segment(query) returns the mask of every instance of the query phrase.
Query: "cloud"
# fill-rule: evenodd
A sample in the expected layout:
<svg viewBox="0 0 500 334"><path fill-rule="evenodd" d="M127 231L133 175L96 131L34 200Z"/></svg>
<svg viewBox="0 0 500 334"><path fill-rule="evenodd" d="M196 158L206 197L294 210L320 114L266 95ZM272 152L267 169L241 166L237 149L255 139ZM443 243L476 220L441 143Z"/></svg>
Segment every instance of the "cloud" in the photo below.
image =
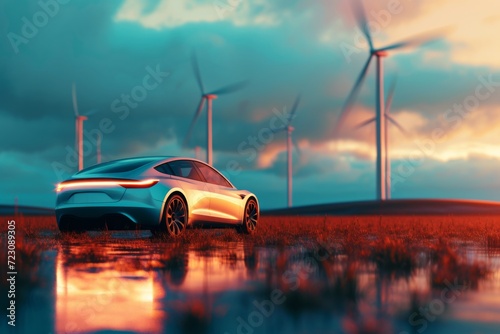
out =
<svg viewBox="0 0 500 334"><path fill-rule="evenodd" d="M136 22L147 28L156 29L171 28L196 23L208 23L224 21L228 21L238 26L249 25L272 26L278 24L286 13L276 11L277 5L272 2L261 0L254 1L250 4L249 2L241 0L187 1L182 1L162 0L158 1L140 0L127 0L116 14L115 19L118 22L127 21ZM148 11L144 10L148 7L154 6L153 10ZM276 1L280 3L283 1Z"/></svg>
<svg viewBox="0 0 500 334"><path fill-rule="evenodd" d="M200 98L190 62L191 51L197 51L204 84L210 90L244 79L250 80L248 86L233 94L221 95L213 104L213 138L216 167L225 170L234 160L242 171L231 176L231 181L247 185L269 200L265 205L275 205L272 194L278 196L286 174L286 144L284 134L269 135L270 122L277 117L274 109L285 115L299 92L303 96L293 123L295 136L303 155L294 154L294 168L297 179L297 204L312 201L316 190L321 201L362 198L373 198L375 135L373 125L354 131L354 126L374 115L374 68L373 64L342 134L332 133L341 108L368 55L362 47L348 61L340 48L341 41L352 42L356 32L347 1L239 1L229 0L226 4L235 5L220 18L213 7L217 2L134 1L69 3L27 43L19 45L19 53L15 53L7 38L0 41L0 119L1 161L10 169L20 166L14 177L21 181L8 183L10 194L23 194L29 202L29 186L36 168L34 194L46 188L46 182L57 182L58 176L51 164L56 161L69 167L67 175L76 169L66 161L74 144L74 117L71 100L71 84L76 82L80 111L99 109L85 123L86 138L90 145L86 166L96 161L93 137L104 121L111 130L103 134L102 149L104 160L134 155L193 155L196 146L206 149L206 113L199 118L188 147L181 146ZM425 158L434 161L433 168L439 163L458 161L449 168L473 168L477 161L494 166L498 157L496 132L500 102L497 88L467 116L454 121L445 120L445 114L474 94L481 77L488 78L496 66L494 28L499 20L486 16L488 6L478 7L468 0L454 2L442 0L429 3L402 0L403 10L379 33L374 35L377 45L384 45L440 25L459 26L441 41L424 48L395 53L384 59L386 86L397 73L398 81L391 113L413 136L406 136L390 127L390 154L394 162L407 160L415 151L423 152L416 142L431 139L435 128L442 128L446 135ZM4 37L10 32L22 33L23 17L31 18L40 8L36 1L4 5L0 15L0 28ZM141 101L132 101L135 107L127 106L124 99L140 92L149 71L158 67L169 75ZM365 1L369 17L387 8L388 1ZM32 204L43 199L33 194ZM472 179L483 182L479 172ZM422 193L426 190L408 181Z"/></svg>
<svg viewBox="0 0 500 334"><path fill-rule="evenodd" d="M431 49L423 49L429 62L440 62L444 67L448 63L496 68L500 66L500 62L495 55L499 53L500 45L491 41L491 32L500 29L500 17L495 15L500 9L500 3L494 2L478 5L477 1L471 0L439 0L430 2L406 0L394 1L380 0L364 1L368 22L369 20L375 47L392 44L420 34L433 31L439 34L450 48L449 52L442 52L438 53ZM359 36L349 5L340 7L343 14L342 19L345 27L349 27ZM362 36L358 42L358 36L351 33L348 40L352 45L367 46ZM395 2L400 4L393 10L392 6ZM415 50L403 50L404 54ZM330 34L333 40L335 35ZM341 36L346 36L344 32Z"/></svg>

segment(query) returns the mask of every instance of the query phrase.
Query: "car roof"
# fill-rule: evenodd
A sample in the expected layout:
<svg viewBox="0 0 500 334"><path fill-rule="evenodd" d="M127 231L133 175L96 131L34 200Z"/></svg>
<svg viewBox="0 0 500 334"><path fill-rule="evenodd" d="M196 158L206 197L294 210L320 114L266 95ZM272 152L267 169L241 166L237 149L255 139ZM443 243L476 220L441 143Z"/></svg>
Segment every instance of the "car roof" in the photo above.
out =
<svg viewBox="0 0 500 334"><path fill-rule="evenodd" d="M82 175L94 173L114 168L115 166L126 165L138 165L132 169L134 169L153 163L163 160L168 157L160 157L142 157L126 158L109 161L93 165L86 168L76 173L75 175Z"/></svg>
<svg viewBox="0 0 500 334"><path fill-rule="evenodd" d="M145 156L143 157L135 157L119 159L93 165L82 170L74 174L74 178L83 177L89 174L114 173L125 172L129 172L149 169L158 165L169 162L179 160L186 160L199 162L206 165L206 163L200 160L188 157L176 156ZM123 165L126 170L120 170Z"/></svg>
<svg viewBox="0 0 500 334"><path fill-rule="evenodd" d="M189 160L202 162L205 163L202 161L194 158L179 156L144 156L142 157L134 157L118 159L107 162L104 163L109 164L116 163L139 161L143 160L145 164L148 163L157 163L178 160Z"/></svg>

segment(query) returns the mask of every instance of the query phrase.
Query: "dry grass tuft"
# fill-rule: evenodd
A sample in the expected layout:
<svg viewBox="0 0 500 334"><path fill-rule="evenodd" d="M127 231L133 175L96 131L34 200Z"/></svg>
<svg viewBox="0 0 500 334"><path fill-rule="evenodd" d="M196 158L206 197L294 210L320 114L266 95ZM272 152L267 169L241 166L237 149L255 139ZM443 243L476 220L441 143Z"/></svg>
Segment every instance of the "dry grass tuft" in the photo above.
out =
<svg viewBox="0 0 500 334"><path fill-rule="evenodd" d="M433 288L443 288L453 284L455 281L465 289L477 289L479 281L484 278L485 278L488 273L487 267L484 264L475 262L471 263L465 258L460 256L457 251L450 246L445 240L441 239L434 247L432 258L433 262L431 274L431 283Z"/></svg>
<svg viewBox="0 0 500 334"><path fill-rule="evenodd" d="M388 237L374 241L373 249L370 257L372 261L374 261L379 269L383 272L401 274L408 277L416 266L415 254L409 242L398 239L391 239Z"/></svg>

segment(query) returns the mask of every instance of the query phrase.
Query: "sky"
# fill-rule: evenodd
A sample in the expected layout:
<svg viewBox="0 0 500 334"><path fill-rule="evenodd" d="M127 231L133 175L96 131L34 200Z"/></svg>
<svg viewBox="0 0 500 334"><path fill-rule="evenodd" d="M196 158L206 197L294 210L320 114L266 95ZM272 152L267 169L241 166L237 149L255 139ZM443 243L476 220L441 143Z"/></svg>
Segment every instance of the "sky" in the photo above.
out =
<svg viewBox="0 0 500 334"><path fill-rule="evenodd" d="M96 163L96 135L102 135L102 161L134 156L161 155L195 156L195 147L199 146L204 160L206 143L206 113L198 120L188 145L182 145L201 96L191 64L191 55L196 52L204 84L208 91L242 80L249 82L242 90L214 99L213 114L214 166L226 175L236 187L250 190L258 196L262 209L286 207L286 134L270 132L287 117L298 93L302 98L293 122L293 136L300 150L293 153L293 205L298 205L375 199L375 129L373 125L356 130L356 125L374 116L375 68L373 64L352 110L337 132L335 127L343 105L368 56L368 46L357 26L348 0L287 1L283 0L187 0L183 1L159 0L72 1L68 0L1 1L0 5L0 118L0 204L14 204L55 207L55 184L73 175L77 168L74 149L75 130L71 91L74 82L78 96L78 107L82 114L96 110L85 123L85 167ZM398 79L390 114L407 130L404 134L394 127L389 128L389 150L392 172L392 198L448 198L500 200L498 170L500 163L497 129L500 124L500 44L497 38L500 24L500 3L492 2L479 6L473 0L365 0L366 13L375 47L382 47L420 34L439 34L440 39L424 46L393 51L384 60L386 91L393 80Z"/></svg>

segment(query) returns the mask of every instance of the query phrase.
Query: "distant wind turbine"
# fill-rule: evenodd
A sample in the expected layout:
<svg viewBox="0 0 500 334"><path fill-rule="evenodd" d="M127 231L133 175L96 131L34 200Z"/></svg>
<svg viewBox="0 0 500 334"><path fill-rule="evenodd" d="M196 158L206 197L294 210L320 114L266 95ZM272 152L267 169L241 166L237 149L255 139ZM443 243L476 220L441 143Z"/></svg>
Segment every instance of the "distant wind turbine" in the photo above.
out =
<svg viewBox="0 0 500 334"><path fill-rule="evenodd" d="M97 110L95 109L91 110L84 115L80 115L78 111L78 104L77 99L76 86L73 82L72 91L72 96L73 106L75 117L75 149L78 153L78 170L82 170L84 166L83 147L83 122L88 119L87 115L88 116L95 113Z"/></svg>
<svg viewBox="0 0 500 334"><path fill-rule="evenodd" d="M212 101L221 95L231 93L242 89L247 83L247 81L241 81L218 89L207 93L203 84L203 83L196 55L194 52L192 58L192 66L201 94L201 98L199 104L192 121L184 142L184 146L186 146L190 138L195 124L201 113L206 100L207 103L207 163L212 166Z"/></svg>
<svg viewBox="0 0 500 334"><path fill-rule="evenodd" d="M101 150L102 140L102 136L101 132L98 132L98 134L96 142L97 160L97 164L101 163Z"/></svg>
<svg viewBox="0 0 500 334"><path fill-rule="evenodd" d="M298 106L300 102L300 95L298 95L293 105L287 120L287 124L280 128L273 130L276 134L277 132L286 131L287 135L287 199L288 207L292 207L293 180L292 171L292 151L294 145L300 155L300 150L296 142L292 138L292 132L294 131L294 127L290 124L295 116Z"/></svg>
<svg viewBox="0 0 500 334"><path fill-rule="evenodd" d="M359 25L368 42L370 54L346 101L341 113L334 132L338 133L343 122L346 116L352 108L354 102L365 79L369 68L370 62L374 56L376 60L376 115L374 119L376 126L376 149L377 153L376 170L376 195L378 200L385 200L387 197L386 188L386 150L383 142L386 137L386 115L384 105L384 75L382 58L388 56L388 51L409 47L421 46L437 40L435 33L431 34L426 34L384 47L376 49L373 44L362 2L359 1L353 5L353 10Z"/></svg>
<svg viewBox="0 0 500 334"><path fill-rule="evenodd" d="M201 148L200 146L196 146L195 149L195 158L199 160L202 160Z"/></svg>
<svg viewBox="0 0 500 334"><path fill-rule="evenodd" d="M386 199L391 199L391 170L389 152L389 138L388 123L390 122L394 125L404 134L408 135L408 132L390 115L390 111L392 104L394 92L396 85L396 78L392 83L388 94L385 106L385 129L386 127L385 135L383 139L384 150L385 154L384 162L385 166L384 174L385 184L383 185L385 189ZM375 116L357 125L355 128L358 129L368 125L376 121Z"/></svg>

